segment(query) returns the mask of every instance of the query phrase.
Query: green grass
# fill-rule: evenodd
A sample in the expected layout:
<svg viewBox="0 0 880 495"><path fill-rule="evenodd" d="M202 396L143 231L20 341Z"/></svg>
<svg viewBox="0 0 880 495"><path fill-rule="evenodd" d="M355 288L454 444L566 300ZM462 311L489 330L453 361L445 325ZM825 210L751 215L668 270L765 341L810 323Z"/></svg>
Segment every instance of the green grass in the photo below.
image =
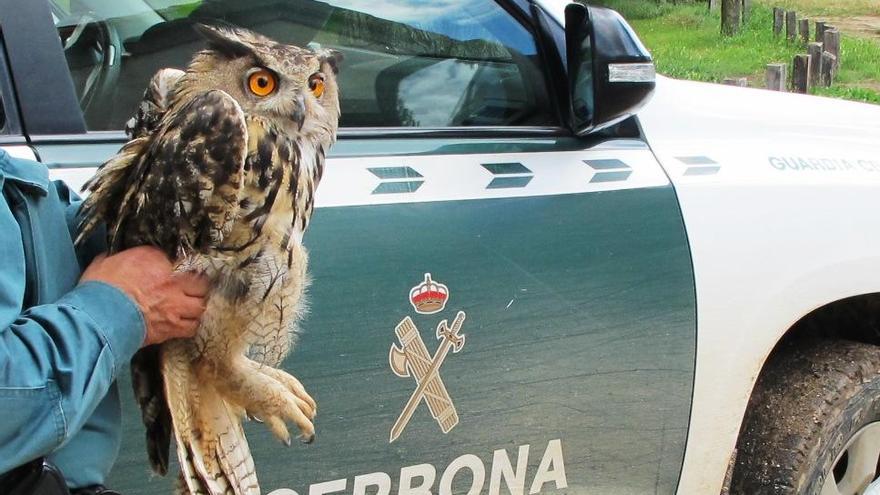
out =
<svg viewBox="0 0 880 495"><path fill-rule="evenodd" d="M672 77L705 81L719 82L728 77L748 77L752 85L760 81L757 76L762 74L767 63L791 61L795 55L801 51L798 46L774 38L772 30L766 27L765 12L760 7L754 10L750 19L740 34L732 37L720 36L720 19L717 12L707 13L704 5L690 5L677 8L674 12L652 19L632 20L633 27L654 56L659 72Z"/></svg>
<svg viewBox="0 0 880 495"><path fill-rule="evenodd" d="M720 14L717 10L709 14L705 3L688 3L676 5L640 0L598 0L594 3L601 3L617 10L628 19L654 57L659 72L671 77L702 81L719 82L728 77L748 77L750 87L764 87L765 66L769 63L786 63L790 65L794 55L807 52L800 42L789 42L782 37L775 37L772 32L772 9L762 4L754 4L750 17L739 34L732 37L720 36ZM816 88L816 94L869 102L880 103L880 42L870 39L844 36L841 41L841 56L843 64L833 88ZM855 10L862 0L844 0L840 4L845 11ZM780 0L792 2L812 2L815 0Z"/></svg>
<svg viewBox="0 0 880 495"><path fill-rule="evenodd" d="M847 86L833 86L829 88L816 87L812 89L810 93L818 95L877 104L880 104L880 92L873 90L859 87Z"/></svg>
<svg viewBox="0 0 880 495"><path fill-rule="evenodd" d="M874 81L880 88L880 41L844 36L841 42L841 53L842 67L838 79L839 83L852 84L867 81Z"/></svg>

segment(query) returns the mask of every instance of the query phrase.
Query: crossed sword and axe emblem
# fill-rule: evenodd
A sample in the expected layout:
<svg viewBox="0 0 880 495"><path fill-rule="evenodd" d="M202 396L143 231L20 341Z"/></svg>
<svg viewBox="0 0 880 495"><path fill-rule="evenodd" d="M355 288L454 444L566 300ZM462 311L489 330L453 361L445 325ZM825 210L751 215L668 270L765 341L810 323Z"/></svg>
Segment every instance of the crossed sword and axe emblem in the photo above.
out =
<svg viewBox="0 0 880 495"><path fill-rule="evenodd" d="M466 316L463 311L459 311L450 327L447 320L441 321L436 330L436 335L441 343L434 355L430 356L419 331L409 316L403 319L394 330L402 347L392 344L389 353L389 361L393 372L400 377L412 376L418 385L391 430L389 443L395 441L405 428L423 398L424 398L433 417L438 423L443 433L447 433L458 424L459 420L456 409L439 374L439 370L450 350L457 354L465 345L465 335L459 333Z"/></svg>

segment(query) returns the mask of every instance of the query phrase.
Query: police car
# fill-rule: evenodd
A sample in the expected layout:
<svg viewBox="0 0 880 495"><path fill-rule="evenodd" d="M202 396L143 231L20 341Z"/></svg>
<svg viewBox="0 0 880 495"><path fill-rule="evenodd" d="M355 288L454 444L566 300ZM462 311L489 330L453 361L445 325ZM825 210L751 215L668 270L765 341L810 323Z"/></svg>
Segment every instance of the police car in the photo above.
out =
<svg viewBox="0 0 880 495"><path fill-rule="evenodd" d="M122 130L151 75L161 67L182 67L201 43L191 24L214 21L241 25L284 42L332 47L343 51L341 132L317 195L317 210L305 241L311 253L310 312L297 348L284 364L304 382L320 405L316 444L289 448L279 445L262 425L247 425L263 489L275 495L365 494L642 494L797 493L849 495L873 490L880 454L880 258L880 106L673 80L655 75L650 56L623 19L610 10L570 6L563 0L65 0L0 1L1 148L49 164L54 176L77 188L126 141ZM109 484L127 495L168 493L174 481L149 476L138 413L130 394L125 403L125 443Z"/></svg>

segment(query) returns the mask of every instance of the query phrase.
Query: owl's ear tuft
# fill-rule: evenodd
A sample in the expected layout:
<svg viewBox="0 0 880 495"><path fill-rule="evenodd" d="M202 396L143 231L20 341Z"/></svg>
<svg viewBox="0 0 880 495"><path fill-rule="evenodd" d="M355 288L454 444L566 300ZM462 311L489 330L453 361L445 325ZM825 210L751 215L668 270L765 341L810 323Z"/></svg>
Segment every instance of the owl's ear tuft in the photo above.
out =
<svg viewBox="0 0 880 495"><path fill-rule="evenodd" d="M215 26L198 23L194 25L195 30L207 40L210 48L227 56L232 57L239 57L253 54L252 47L241 37L236 28Z"/></svg>
<svg viewBox="0 0 880 495"><path fill-rule="evenodd" d="M341 65L344 59L344 55L339 51L331 49L322 49L315 50L322 65L328 65L334 74L338 74L340 65Z"/></svg>

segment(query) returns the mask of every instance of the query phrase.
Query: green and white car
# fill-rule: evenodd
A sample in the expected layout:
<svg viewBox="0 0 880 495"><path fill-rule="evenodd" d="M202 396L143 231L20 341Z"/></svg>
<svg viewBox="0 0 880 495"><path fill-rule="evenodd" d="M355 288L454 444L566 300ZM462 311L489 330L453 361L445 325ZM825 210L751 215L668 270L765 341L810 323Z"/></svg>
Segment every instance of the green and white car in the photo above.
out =
<svg viewBox="0 0 880 495"><path fill-rule="evenodd" d="M880 107L810 97L672 80L655 75L650 57L628 25L612 11L544 0L0 0L1 148L49 164L54 176L77 188L127 140L122 130L156 69L183 66L202 44L191 24L204 21L237 24L289 43L330 47L343 51L341 132L317 195L317 209L305 242L311 253L310 310L299 345L283 365L301 379L319 404L316 443L285 448L259 423L246 426L262 486L273 495L583 494L864 493L878 476L880 449L880 245ZM142 428L125 376L125 440L110 485L128 495L168 493L174 481L148 475ZM437 339L443 321L466 339ZM401 414L412 399L416 406L410 419Z"/></svg>

